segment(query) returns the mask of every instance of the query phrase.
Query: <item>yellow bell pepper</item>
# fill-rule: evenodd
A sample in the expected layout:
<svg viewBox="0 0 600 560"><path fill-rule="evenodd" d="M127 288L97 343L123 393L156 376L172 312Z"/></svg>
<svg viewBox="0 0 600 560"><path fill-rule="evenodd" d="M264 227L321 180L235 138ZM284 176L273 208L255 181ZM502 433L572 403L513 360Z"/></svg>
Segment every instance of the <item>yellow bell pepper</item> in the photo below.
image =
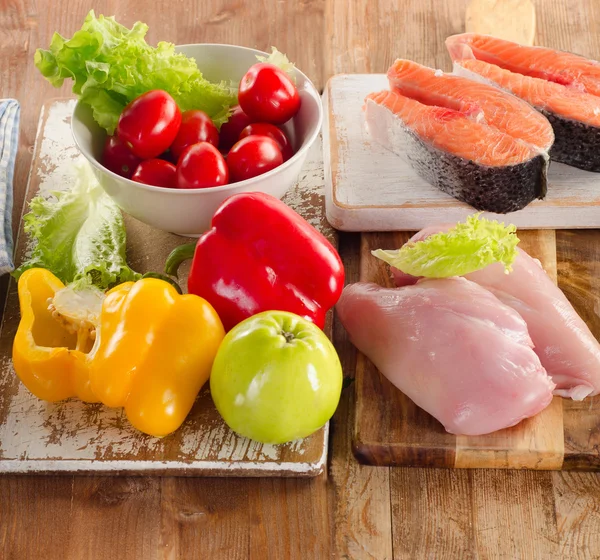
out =
<svg viewBox="0 0 600 560"><path fill-rule="evenodd" d="M93 394L90 385L87 355L91 347L91 340L72 329L65 323L58 320L55 312L48 304L65 285L47 269L35 268L24 272L18 281L18 290L21 318L13 344L13 363L16 373L28 390L40 399L54 402L75 396L86 402L98 402L97 397Z"/></svg>
<svg viewBox="0 0 600 560"><path fill-rule="evenodd" d="M220 319L210 304L198 296L178 294L174 287L162 280L147 278L134 282L124 283L109 291L103 305L96 343L90 355L90 377L92 390L104 404L113 407L123 406L130 422L141 431L156 436L164 436L174 431L181 425L191 408L199 391L209 377L213 361L225 333Z"/></svg>
<svg viewBox="0 0 600 560"><path fill-rule="evenodd" d="M131 424L145 433L156 436L164 436L176 430L185 420L199 391L209 377L214 358L225 333L220 319L209 303L196 295L180 295L173 286L163 280L148 278L119 285L106 294L98 317L90 324L79 318L69 324L69 318L57 312L52 303L56 295L65 286L50 272L43 269L30 269L20 277L18 286L21 309L21 320L13 346L13 361L16 373L28 389L41 399L55 401L75 396L89 402L101 402L110 407L123 407Z"/></svg>

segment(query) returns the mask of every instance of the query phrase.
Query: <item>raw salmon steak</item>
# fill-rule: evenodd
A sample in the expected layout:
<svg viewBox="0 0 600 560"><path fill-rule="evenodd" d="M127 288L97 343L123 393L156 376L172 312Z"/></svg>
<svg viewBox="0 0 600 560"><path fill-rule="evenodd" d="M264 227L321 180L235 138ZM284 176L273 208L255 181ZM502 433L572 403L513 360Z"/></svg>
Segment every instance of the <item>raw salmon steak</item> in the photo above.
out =
<svg viewBox="0 0 600 560"><path fill-rule="evenodd" d="M445 73L405 60L397 60L388 71L390 90L370 94L366 99L365 116L369 132L375 140L408 160L418 174L434 186L479 210L503 213L519 210L537 198L543 198L546 193L546 175L549 158L547 154L554 141L553 129L547 119L522 100L495 87Z"/></svg>
<svg viewBox="0 0 600 560"><path fill-rule="evenodd" d="M548 118L552 125L556 139L550 153L551 159L589 171L600 171L600 63L575 54L542 47L525 46L488 36L468 33L449 37L446 41L447 48L454 62L454 73L458 75L496 86L525 100Z"/></svg>
<svg viewBox="0 0 600 560"><path fill-rule="evenodd" d="M384 376L415 403L440 421L448 432L456 434L479 435L509 427L540 412L551 402L554 385L533 350L525 322L518 313L501 302L487 290L463 278L421 280L415 285L392 289L364 282L346 286L336 307L339 318L355 346L373 362Z"/></svg>

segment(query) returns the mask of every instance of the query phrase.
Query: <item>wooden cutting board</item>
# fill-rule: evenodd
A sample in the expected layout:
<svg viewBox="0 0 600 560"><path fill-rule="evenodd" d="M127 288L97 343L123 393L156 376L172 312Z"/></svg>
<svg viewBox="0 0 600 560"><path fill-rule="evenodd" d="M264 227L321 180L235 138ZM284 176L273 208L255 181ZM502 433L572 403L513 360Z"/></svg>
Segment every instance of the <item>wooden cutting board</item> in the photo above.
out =
<svg viewBox="0 0 600 560"><path fill-rule="evenodd" d="M578 402L556 396L546 409L536 416L525 420L516 426L484 436L457 436L447 433L439 422L417 406L386 379L364 355L359 354L356 369L356 413L353 434L353 451L359 461L371 465L466 468L494 468L554 470L600 470L600 396ZM410 236L410 232L362 235L360 280L393 287L388 265L371 255L369 251L380 248L389 249L399 248ZM551 231L532 232L520 231L521 248L541 261L547 273L556 281L557 275L555 233ZM590 314L580 312L584 318L594 317L588 324L596 336L600 336L600 322L594 308L600 300L600 293L590 293L591 279L581 276L576 265L564 270L572 285L582 287Z"/></svg>
<svg viewBox="0 0 600 560"><path fill-rule="evenodd" d="M11 362L11 349L19 318L18 300L15 282L11 280L0 336L0 473L84 473L107 474L157 474L211 476L266 476L299 477L315 476L323 471L327 455L328 425L306 439L280 446L264 445L238 436L225 425L213 404L207 385L201 392L195 405L183 426L174 433L162 439L147 436L130 427L121 409L110 409L98 404L85 404L74 399L54 404L41 401L29 393L16 377ZM27 200L39 192L46 193L68 187L73 180L72 163L81 157L74 145L70 128L70 118L74 105L74 100L55 100L45 103L41 114L27 192ZM323 184L321 146L317 143L306 163L299 183L289 191L284 200L337 244L335 233L329 228L323 215ZM137 271L162 271L166 257L174 247L190 240L156 230L126 216L129 264ZM16 260L19 264L27 249L21 227ZM181 279L182 289L187 285L187 267ZM325 331L331 333L330 323Z"/></svg>
<svg viewBox="0 0 600 560"><path fill-rule="evenodd" d="M541 413L513 427L483 436L457 436L447 433L439 422L417 406L386 379L365 356L359 353L356 368L356 412L353 430L353 452L360 462L373 465L462 468L490 468L556 470L600 470L600 396L579 402L558 397ZM340 228L360 231L415 230L435 223L460 221L473 209L424 184L398 157L371 143L364 129L360 108L367 93L388 86L384 75L341 75L331 79L324 94L327 106L324 134L327 215L331 223ZM524 228L552 228L536 231L519 231L520 246L539 260L552 279L557 280L556 228L600 227L600 175L553 163L550 169L550 187L546 201L536 201L523 210L500 218ZM536 11L529 0L471 0L466 13L467 30L533 43ZM595 277L597 260L582 262L577 248L566 233L561 236L561 265L559 286L563 288L596 337L600 337L600 285ZM388 265L370 255L375 248L396 249L409 239L412 233L366 233L361 236L360 280L393 287ZM357 176L358 167L365 170Z"/></svg>
<svg viewBox="0 0 600 560"><path fill-rule="evenodd" d="M324 94L325 116L323 131L327 218L336 229L347 231L381 231L418 230L436 221L455 222L463 219L475 209L434 187L418 176L409 164L401 157L372 141L365 127L363 112L364 99L369 93L389 88L385 74L343 74L332 77L327 83ZM544 200L535 200L522 210L504 215L489 213L483 215L513 223L520 228L536 229L585 228L600 227L600 173L587 172L555 162L550 162L548 194Z"/></svg>

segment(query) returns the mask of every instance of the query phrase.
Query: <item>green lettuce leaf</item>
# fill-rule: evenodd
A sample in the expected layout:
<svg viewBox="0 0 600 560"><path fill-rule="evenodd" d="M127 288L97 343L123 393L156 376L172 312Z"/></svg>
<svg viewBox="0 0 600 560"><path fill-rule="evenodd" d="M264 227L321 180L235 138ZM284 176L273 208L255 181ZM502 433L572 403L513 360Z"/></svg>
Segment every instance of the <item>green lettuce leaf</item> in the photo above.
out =
<svg viewBox="0 0 600 560"><path fill-rule="evenodd" d="M479 214L469 215L465 223L460 223L446 232L434 234L420 241L408 243L398 250L372 250L373 255L405 273L416 277L443 278L454 276L461 276L484 268L491 264L498 262L503 263L507 273L513 270L511 266L517 254L517 246L519 242L514 224L506 226L495 220L480 218Z"/></svg>
<svg viewBox="0 0 600 560"><path fill-rule="evenodd" d="M293 82L296 83L295 70L295 65L291 62L289 60L286 55L277 50L273 45L271 48L272 50L271 54L267 57L263 56L259 56L255 57L261 62L264 62L272 64L279 67L282 70L287 73Z"/></svg>
<svg viewBox="0 0 600 560"><path fill-rule="evenodd" d="M72 90L83 102L91 106L95 120L110 134L114 133L119 117L126 104L145 92L154 89L161 89L171 93L181 110L198 109L205 111L218 126L227 121L230 107L237 103L237 91L230 84L210 82L203 77L194 59L175 52L175 46L167 42L159 42L155 48L145 42L148 25L138 21L129 29L115 21L114 17L95 16L93 9L88 14L81 29L69 40L55 32L48 50L38 49L34 56L35 65L46 79L55 87L61 87L65 79L73 80Z"/></svg>
<svg viewBox="0 0 600 560"><path fill-rule="evenodd" d="M142 276L134 271L126 263L126 236L123 218L119 209L109 196L104 192L87 163L79 166L77 180L72 189L54 193L50 199L39 195L30 201L30 210L24 217L24 229L33 246L30 258L12 273L17 280L25 270L32 268L46 268L66 284L86 278L94 285L103 290L123 282L137 280Z"/></svg>

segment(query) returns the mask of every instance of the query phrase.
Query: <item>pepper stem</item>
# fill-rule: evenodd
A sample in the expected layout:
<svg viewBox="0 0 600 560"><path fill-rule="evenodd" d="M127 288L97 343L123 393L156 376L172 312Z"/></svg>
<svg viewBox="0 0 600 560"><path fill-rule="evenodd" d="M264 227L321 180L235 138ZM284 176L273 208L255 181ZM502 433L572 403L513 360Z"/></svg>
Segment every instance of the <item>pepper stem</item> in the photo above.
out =
<svg viewBox="0 0 600 560"><path fill-rule="evenodd" d="M196 242L185 244L174 249L167 258L165 265L165 273L171 276L177 276L179 265L186 260L193 258L196 246Z"/></svg>

